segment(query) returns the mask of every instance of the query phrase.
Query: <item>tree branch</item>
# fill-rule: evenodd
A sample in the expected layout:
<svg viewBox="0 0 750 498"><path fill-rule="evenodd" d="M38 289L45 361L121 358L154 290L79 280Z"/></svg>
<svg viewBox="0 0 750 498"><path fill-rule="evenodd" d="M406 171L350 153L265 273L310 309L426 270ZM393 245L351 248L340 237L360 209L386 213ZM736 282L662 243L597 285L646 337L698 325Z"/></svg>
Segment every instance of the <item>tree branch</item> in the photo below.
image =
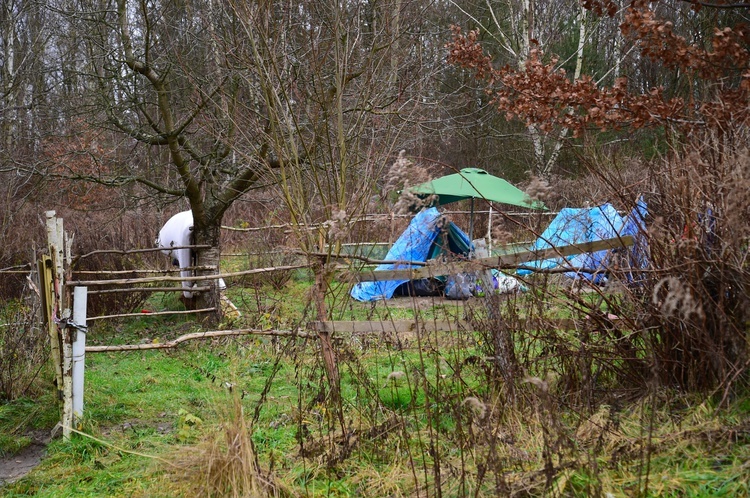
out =
<svg viewBox="0 0 750 498"><path fill-rule="evenodd" d="M702 7L720 9L733 9L750 8L750 3L746 2L729 3L725 3L707 2L695 0L680 0L683 2L701 6Z"/></svg>

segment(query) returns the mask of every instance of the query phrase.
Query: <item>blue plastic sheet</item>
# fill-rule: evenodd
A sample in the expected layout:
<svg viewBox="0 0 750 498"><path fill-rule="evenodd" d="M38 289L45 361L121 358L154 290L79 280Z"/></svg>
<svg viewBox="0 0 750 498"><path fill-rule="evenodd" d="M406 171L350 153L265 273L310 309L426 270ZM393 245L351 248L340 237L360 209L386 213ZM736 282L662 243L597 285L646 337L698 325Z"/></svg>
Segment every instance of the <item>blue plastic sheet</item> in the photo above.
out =
<svg viewBox="0 0 750 498"><path fill-rule="evenodd" d="M616 209L608 203L599 206L588 208L563 208L531 248L538 250L561 246L614 238L624 234L625 219L617 213ZM595 252L578 254L564 258L553 258L531 262L525 265L534 269L550 269L560 266L593 270L594 272L586 272L570 271L565 274L570 277L582 277L597 283L601 282L606 278L603 273L606 267L609 251L604 250ZM518 274L525 275L531 273L530 269L519 270Z"/></svg>
<svg viewBox="0 0 750 498"><path fill-rule="evenodd" d="M385 260L424 262L428 259L447 251L463 252L463 248L472 248L468 236L452 223L445 224L441 222L441 215L436 207L423 210L417 214L387 253ZM408 280L392 280L376 282L362 282L355 285L352 289L350 295L360 301L373 301L381 299L390 299L393 295L396 288ZM375 270L405 269L410 266L404 264L380 264ZM444 237L437 238L444 231Z"/></svg>

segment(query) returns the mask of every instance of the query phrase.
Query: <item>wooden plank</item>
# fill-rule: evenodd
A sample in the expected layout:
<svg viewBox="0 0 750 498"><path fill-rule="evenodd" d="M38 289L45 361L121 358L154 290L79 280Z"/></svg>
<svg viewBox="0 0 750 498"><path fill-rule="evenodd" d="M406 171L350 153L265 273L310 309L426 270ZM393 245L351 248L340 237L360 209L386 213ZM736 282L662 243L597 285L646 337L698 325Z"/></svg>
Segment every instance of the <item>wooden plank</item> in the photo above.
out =
<svg viewBox="0 0 750 498"><path fill-rule="evenodd" d="M490 268L509 268L533 261L559 257L564 257L584 253L630 246L635 243L632 235L604 240L563 246L535 251L531 250L473 260L450 263L429 264L423 267L407 269L385 270L378 271L368 270L357 272L349 272L350 281L357 282L419 279L468 272L478 271Z"/></svg>
<svg viewBox="0 0 750 498"><path fill-rule="evenodd" d="M230 278L269 272L291 270L309 267L308 263L307 264L294 265L263 268L227 273L211 275L180 277L176 276L172 277L168 276L138 278L118 279L83 281L73 281L66 283L66 286L90 286L115 285L138 284L156 282L175 282L190 281L194 282L198 281L215 280L222 278L226 279Z"/></svg>
<svg viewBox="0 0 750 498"><path fill-rule="evenodd" d="M328 332L334 337L338 334L352 334L413 333L417 331L417 323L413 320L396 320L390 321L314 321L307 324L308 330ZM587 323L592 323L587 319L560 318L558 319L530 320L520 318L513 321L514 328L521 330L533 330L539 327L540 323L544 326L562 330L575 330L583 328ZM430 321L419 322L419 330L424 333L439 332L473 331L477 328L464 320L434 320ZM608 318L614 325L622 321L618 318Z"/></svg>
<svg viewBox="0 0 750 498"><path fill-rule="evenodd" d="M434 321L426 321L417 323L415 320L395 320L391 321L323 321L309 322L308 329L331 334L342 333L358 334L379 333L403 333L416 332L418 326L420 331L427 332L433 332L437 331L446 332L461 330L472 330L469 323L461 320L457 321L442 320Z"/></svg>

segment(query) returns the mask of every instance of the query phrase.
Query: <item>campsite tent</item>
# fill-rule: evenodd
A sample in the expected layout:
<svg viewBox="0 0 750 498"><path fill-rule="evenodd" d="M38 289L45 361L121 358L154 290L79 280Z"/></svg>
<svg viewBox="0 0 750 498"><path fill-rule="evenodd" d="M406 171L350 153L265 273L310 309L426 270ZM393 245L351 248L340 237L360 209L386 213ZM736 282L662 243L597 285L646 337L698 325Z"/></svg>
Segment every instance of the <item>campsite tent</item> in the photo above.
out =
<svg viewBox="0 0 750 498"><path fill-rule="evenodd" d="M410 191L422 197L434 196L432 205L442 205L467 199L471 199L471 214L469 235L473 238L474 210L474 199L482 199L486 201L505 204L539 210L546 210L546 206L542 202L531 200L524 192L503 179L492 175L479 168L464 168L459 172L441 177L410 188Z"/></svg>
<svg viewBox="0 0 750 498"><path fill-rule="evenodd" d="M634 261L639 268L646 264L643 247L644 219L646 212L646 205L641 199L633 212L626 217L622 217L610 203L588 208L563 208L547 228L532 246L533 251L566 245L595 241L627 235L635 235L637 243L641 239L637 260L631 259L631 265ZM534 269L549 269L564 265L572 269L566 275L573 278L583 278L598 283L606 281L605 273L610 255L610 251L605 250L596 252L579 254L563 258L555 258L527 263L526 269L518 270L520 275L530 274ZM584 269L589 271L579 271Z"/></svg>
<svg viewBox="0 0 750 498"><path fill-rule="evenodd" d="M417 214L386 255L385 260L424 262L447 252L468 255L471 249L470 241L467 235L451 222L443 223L439 212L436 208L432 207ZM360 301L372 301L391 298L397 288L408 280L390 280L392 281L364 282L356 284L351 291L351 296ZM381 264L375 270L401 269L408 268L407 264Z"/></svg>

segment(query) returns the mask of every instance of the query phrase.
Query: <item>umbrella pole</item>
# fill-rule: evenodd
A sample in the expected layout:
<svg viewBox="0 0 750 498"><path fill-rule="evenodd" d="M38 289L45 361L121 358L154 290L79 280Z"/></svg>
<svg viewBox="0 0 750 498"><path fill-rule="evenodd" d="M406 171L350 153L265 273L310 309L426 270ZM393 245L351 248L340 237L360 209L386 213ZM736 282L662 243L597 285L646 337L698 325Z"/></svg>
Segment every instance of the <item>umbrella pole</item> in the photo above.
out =
<svg viewBox="0 0 750 498"><path fill-rule="evenodd" d="M473 236L474 214L474 199L472 196L471 201L470 221L470 225L469 232L470 242L473 243Z"/></svg>
<svg viewBox="0 0 750 498"><path fill-rule="evenodd" d="M492 252L492 215L493 213L492 206L490 203L488 219L487 237L486 235L488 242L488 251L490 255Z"/></svg>

